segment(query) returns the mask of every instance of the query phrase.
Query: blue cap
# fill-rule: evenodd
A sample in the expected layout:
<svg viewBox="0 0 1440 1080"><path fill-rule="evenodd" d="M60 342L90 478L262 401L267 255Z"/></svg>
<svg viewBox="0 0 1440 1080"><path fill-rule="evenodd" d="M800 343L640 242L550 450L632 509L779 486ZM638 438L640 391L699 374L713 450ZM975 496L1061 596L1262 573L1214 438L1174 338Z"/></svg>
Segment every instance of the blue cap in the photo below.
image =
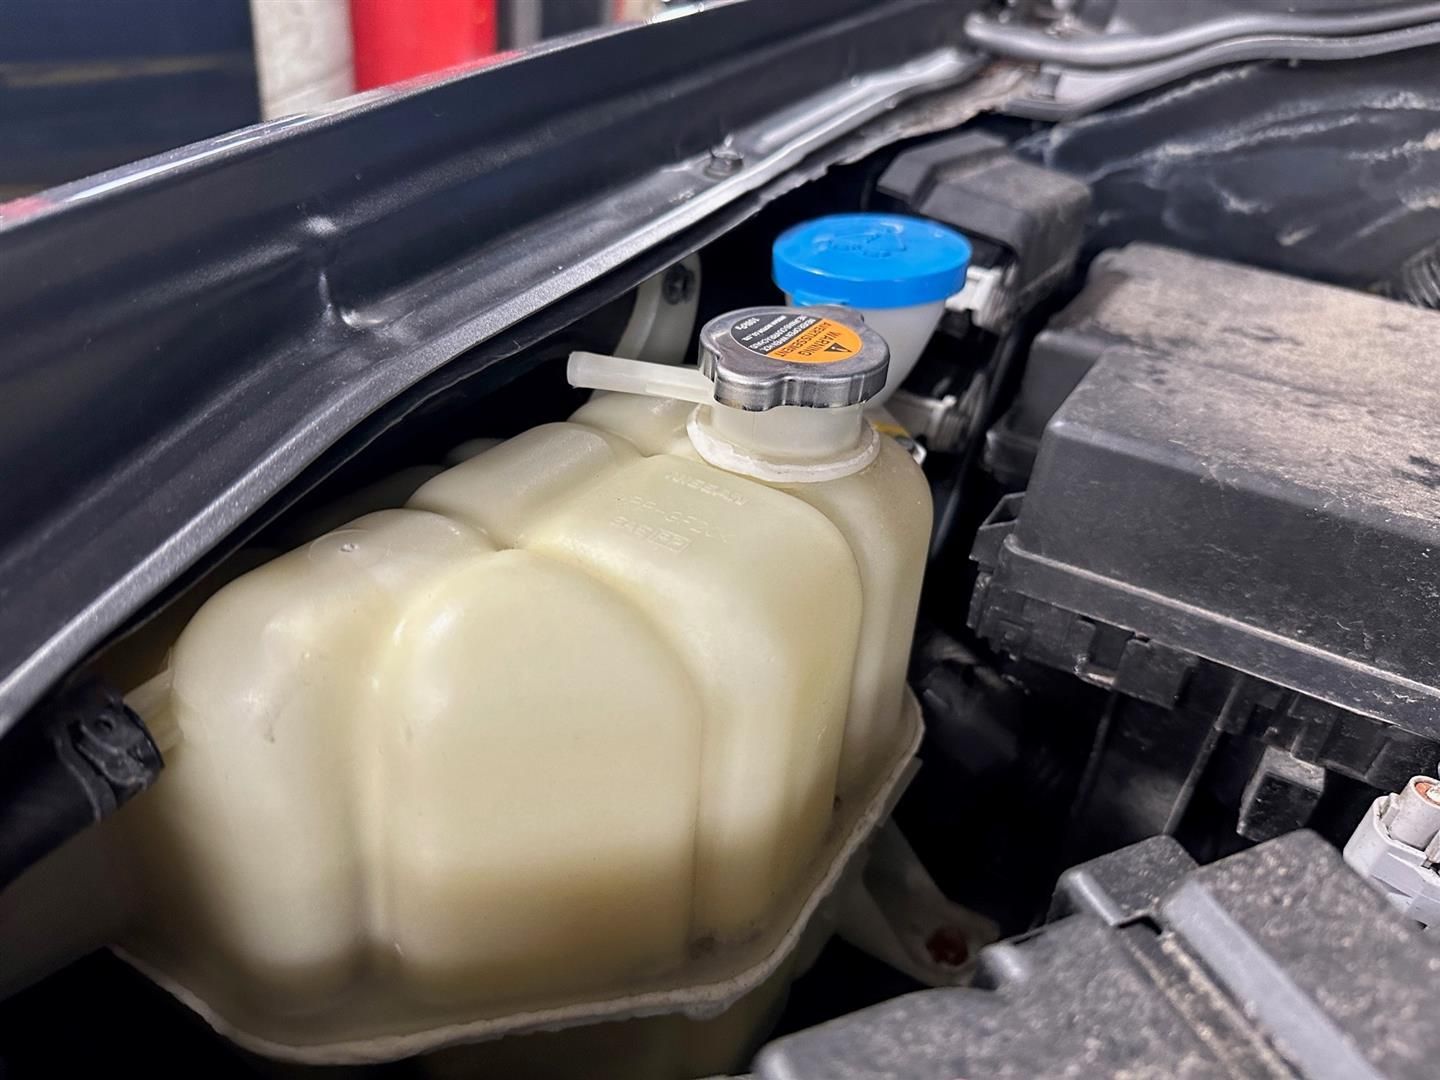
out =
<svg viewBox="0 0 1440 1080"><path fill-rule="evenodd" d="M972 247L960 233L934 222L909 216L873 213L824 216L792 227L775 240L772 249L772 278L799 305L827 303L859 308L896 308L934 302L962 290Z"/></svg>

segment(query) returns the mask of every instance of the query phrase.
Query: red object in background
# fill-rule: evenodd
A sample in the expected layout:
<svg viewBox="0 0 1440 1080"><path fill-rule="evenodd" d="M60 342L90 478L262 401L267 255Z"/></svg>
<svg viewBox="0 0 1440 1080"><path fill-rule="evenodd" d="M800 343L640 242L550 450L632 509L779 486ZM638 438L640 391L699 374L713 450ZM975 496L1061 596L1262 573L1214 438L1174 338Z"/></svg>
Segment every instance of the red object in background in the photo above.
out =
<svg viewBox="0 0 1440 1080"><path fill-rule="evenodd" d="M497 42L496 0L350 0L356 90L368 90L494 54Z"/></svg>

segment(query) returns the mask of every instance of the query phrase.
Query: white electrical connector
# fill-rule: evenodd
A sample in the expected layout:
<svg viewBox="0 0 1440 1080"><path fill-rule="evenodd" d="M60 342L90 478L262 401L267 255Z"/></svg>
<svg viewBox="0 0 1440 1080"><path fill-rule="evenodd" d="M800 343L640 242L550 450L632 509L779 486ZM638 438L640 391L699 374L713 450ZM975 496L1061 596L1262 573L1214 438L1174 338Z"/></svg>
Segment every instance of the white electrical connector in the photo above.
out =
<svg viewBox="0 0 1440 1080"><path fill-rule="evenodd" d="M1440 876L1436 865L1440 860L1440 780L1419 775L1411 778L1400 792L1377 798L1344 847L1345 862L1379 888L1401 913L1427 926L1440 922Z"/></svg>
<svg viewBox="0 0 1440 1080"><path fill-rule="evenodd" d="M969 312L974 323L984 329L994 329L999 325L1002 312L1002 287L1005 275L1002 267L986 267L972 264L967 269L964 289L945 300L945 309L957 313Z"/></svg>

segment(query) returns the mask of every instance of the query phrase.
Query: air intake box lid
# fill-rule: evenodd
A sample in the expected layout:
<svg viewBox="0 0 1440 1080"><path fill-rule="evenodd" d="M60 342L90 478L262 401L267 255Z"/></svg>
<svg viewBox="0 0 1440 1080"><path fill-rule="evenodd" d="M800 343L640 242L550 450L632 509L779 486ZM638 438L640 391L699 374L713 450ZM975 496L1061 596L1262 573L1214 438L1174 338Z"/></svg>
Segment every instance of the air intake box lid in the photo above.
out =
<svg viewBox="0 0 1440 1080"><path fill-rule="evenodd" d="M1210 660L1432 739L1440 734L1440 315L1364 294L1147 245L1134 245L1097 258L1084 291L1038 340L1031 364L1058 359L1090 368L1049 421L1024 500L1010 499L981 531L974 554L983 569L970 616L981 633L1013 652L1034 654L1038 634L1055 663L1069 653L1078 675L1090 661L1083 643L1066 644L1074 622L1046 627L1037 613L1059 611L1131 632L1142 644Z"/></svg>

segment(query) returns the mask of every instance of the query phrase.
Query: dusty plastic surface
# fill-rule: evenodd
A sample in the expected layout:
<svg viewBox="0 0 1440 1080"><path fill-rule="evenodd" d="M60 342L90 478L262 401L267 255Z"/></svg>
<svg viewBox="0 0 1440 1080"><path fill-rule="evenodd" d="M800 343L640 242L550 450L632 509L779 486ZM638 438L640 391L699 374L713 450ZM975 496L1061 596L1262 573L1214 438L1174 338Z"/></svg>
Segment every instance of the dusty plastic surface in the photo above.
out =
<svg viewBox="0 0 1440 1080"><path fill-rule="evenodd" d="M1311 1080L1429 1080L1440 1051L1440 1032L1434 1024L1434 981L1440 958L1434 934L1408 923L1343 864L1337 852L1314 833L1297 831L1199 868L1172 838L1157 836L1075 867L1062 878L1055 922L982 951L974 985L905 995L777 1041L763 1051L754 1064L755 1080L950 1080L958 1078L1184 1078L1188 1080L1301 1077Z"/></svg>
<svg viewBox="0 0 1440 1080"><path fill-rule="evenodd" d="M782 488L727 474L699 460L684 432L691 405L612 394L596 398L569 423L541 426L429 480L403 509L369 514L236 580L202 607L173 650L166 722L179 732L163 781L123 816L123 831L141 866L143 916L122 952L238 1041L265 1054L304 1061L377 1061L463 1040L623 1015L719 1012L778 969L810 913L888 806L919 736L903 682L930 525L929 489L908 455L888 440L873 466L841 480Z"/></svg>
<svg viewBox="0 0 1440 1080"><path fill-rule="evenodd" d="M1137 244L1096 258L1085 290L1038 340L1030 367L1064 356L1064 378L1090 366L1047 425L1035 467L1013 528L997 518L979 533L975 557L988 561L972 605L973 624L1007 651L1026 650L1066 624L1050 607L1141 635L1147 642L1243 672L1378 724L1358 723L1336 712L1306 746L1324 746L1353 776L1394 787L1435 760L1422 741L1440 742L1440 623L1434 619L1434 554L1440 540L1440 370L1429 359L1440 324L1437 313L1369 295L1150 245ZM1095 665L1077 638L1063 644L1061 666L1079 671Z"/></svg>

